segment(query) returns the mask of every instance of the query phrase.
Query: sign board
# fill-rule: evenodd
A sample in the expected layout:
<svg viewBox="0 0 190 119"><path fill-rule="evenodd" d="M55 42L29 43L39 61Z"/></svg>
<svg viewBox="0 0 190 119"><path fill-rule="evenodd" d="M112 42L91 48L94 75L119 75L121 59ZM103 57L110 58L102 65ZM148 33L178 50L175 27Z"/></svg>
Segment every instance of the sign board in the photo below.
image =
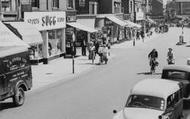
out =
<svg viewBox="0 0 190 119"><path fill-rule="evenodd" d="M136 12L136 20L144 20L144 14L140 8L139 12Z"/></svg>
<svg viewBox="0 0 190 119"><path fill-rule="evenodd" d="M62 12L24 12L24 21L33 25L40 31L47 30L58 29L62 28L66 28L66 16L65 12L61 11Z"/></svg>

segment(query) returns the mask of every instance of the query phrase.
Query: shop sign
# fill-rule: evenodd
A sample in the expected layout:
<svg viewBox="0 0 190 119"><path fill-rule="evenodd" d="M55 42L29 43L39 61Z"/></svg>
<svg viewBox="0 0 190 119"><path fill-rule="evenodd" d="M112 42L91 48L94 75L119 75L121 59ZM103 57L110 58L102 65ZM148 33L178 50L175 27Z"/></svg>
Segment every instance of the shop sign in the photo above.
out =
<svg viewBox="0 0 190 119"><path fill-rule="evenodd" d="M142 10L138 10L140 11L136 13L136 20L144 20L144 12L143 14Z"/></svg>
<svg viewBox="0 0 190 119"><path fill-rule="evenodd" d="M113 24L113 22L106 18L105 21L105 26L112 26Z"/></svg>
<svg viewBox="0 0 190 119"><path fill-rule="evenodd" d="M40 31L47 30L58 29L62 28L66 28L66 16L65 12L25 12L24 15L24 21L33 25Z"/></svg>
<svg viewBox="0 0 190 119"><path fill-rule="evenodd" d="M67 11L66 14L66 21L69 22L75 22L77 20L76 13L75 11Z"/></svg>

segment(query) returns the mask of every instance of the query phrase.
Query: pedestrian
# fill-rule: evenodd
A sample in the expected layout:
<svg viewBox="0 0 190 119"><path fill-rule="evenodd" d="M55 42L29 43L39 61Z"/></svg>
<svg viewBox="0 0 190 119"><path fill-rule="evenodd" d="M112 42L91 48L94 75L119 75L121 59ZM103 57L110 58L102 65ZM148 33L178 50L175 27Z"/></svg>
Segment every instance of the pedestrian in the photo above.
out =
<svg viewBox="0 0 190 119"><path fill-rule="evenodd" d="M95 54L99 54L98 53L100 45L98 40L95 40L94 47L95 45Z"/></svg>
<svg viewBox="0 0 190 119"><path fill-rule="evenodd" d="M168 64L168 65L173 64L175 63L174 59L174 55L172 51L172 48L168 48L167 58Z"/></svg>
<svg viewBox="0 0 190 119"><path fill-rule="evenodd" d="M89 60L93 59L94 57L93 56L93 52L95 49L95 47L92 41L89 42L89 48L88 46L89 52Z"/></svg>
<svg viewBox="0 0 190 119"><path fill-rule="evenodd" d="M144 36L145 38L144 33L144 31L142 29L141 33L141 37L144 43Z"/></svg>
<svg viewBox="0 0 190 119"><path fill-rule="evenodd" d="M86 56L86 41L87 40L83 39L81 44L82 50L82 56Z"/></svg>
<svg viewBox="0 0 190 119"><path fill-rule="evenodd" d="M150 67L150 71L151 73L155 73L155 67L158 66L158 62L156 60L158 57L158 53L156 49L153 49L148 55L149 61L150 59L149 63Z"/></svg>
<svg viewBox="0 0 190 119"><path fill-rule="evenodd" d="M140 38L139 31L137 31L136 34L136 39L139 40Z"/></svg>

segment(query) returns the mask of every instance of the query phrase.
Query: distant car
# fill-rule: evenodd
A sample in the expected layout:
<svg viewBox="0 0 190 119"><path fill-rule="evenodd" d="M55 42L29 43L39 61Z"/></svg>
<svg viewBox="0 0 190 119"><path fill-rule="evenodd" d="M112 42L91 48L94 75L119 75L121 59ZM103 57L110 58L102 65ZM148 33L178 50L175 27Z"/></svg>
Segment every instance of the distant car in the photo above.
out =
<svg viewBox="0 0 190 119"><path fill-rule="evenodd" d="M114 115L113 119L180 119L182 115L183 105L183 97L182 93L181 84L182 83L174 81L159 79L144 79L137 83L132 89L125 106L122 110L118 112L114 110L115 115Z"/></svg>
<svg viewBox="0 0 190 119"><path fill-rule="evenodd" d="M162 71L162 74L161 78L175 81L182 82L184 87L184 97L187 98L190 96L190 66L184 65L185 66L181 65L167 65L169 66L165 66Z"/></svg>

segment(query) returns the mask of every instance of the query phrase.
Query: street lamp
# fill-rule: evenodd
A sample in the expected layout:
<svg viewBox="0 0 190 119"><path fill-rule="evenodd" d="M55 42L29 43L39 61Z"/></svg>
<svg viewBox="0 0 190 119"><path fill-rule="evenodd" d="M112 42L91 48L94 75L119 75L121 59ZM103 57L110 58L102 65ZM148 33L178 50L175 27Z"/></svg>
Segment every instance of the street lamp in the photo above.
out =
<svg viewBox="0 0 190 119"><path fill-rule="evenodd" d="M75 63L74 59L75 55L75 48L74 44L75 40L76 37L74 31L76 30L74 29L73 28L72 35L72 43L71 41L72 49L72 72L74 75L75 71L75 65L74 67Z"/></svg>

